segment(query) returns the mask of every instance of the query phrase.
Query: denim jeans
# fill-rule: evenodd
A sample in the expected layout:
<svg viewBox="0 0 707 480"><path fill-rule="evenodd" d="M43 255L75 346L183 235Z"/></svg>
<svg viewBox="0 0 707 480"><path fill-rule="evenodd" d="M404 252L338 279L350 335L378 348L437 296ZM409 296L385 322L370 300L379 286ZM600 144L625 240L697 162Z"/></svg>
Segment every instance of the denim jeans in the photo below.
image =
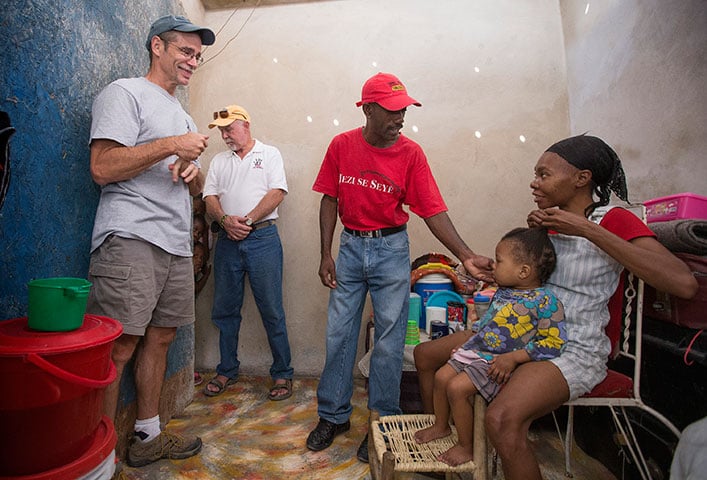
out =
<svg viewBox="0 0 707 480"><path fill-rule="evenodd" d="M400 414L399 399L410 287L409 239L406 231L378 238L360 238L343 231L341 235L339 253L336 262L337 287L330 292L326 338L326 360L317 391L319 417L337 424L346 423L352 412L351 398L353 393L353 372L366 294L370 292L373 307L375 328L373 349L370 363L368 408L383 415Z"/></svg>
<svg viewBox="0 0 707 480"><path fill-rule="evenodd" d="M266 332L273 359L269 374L274 379L292 379L294 369L290 366L291 356L282 297L283 252L276 225L270 225L251 232L244 240L236 241L228 239L224 231L220 231L214 254L214 271L215 291L212 312L212 320L220 331L219 339L220 359L216 372L229 378L234 378L238 375L240 363L237 354L240 327L242 319L241 310L244 294L244 281L246 273Z"/></svg>

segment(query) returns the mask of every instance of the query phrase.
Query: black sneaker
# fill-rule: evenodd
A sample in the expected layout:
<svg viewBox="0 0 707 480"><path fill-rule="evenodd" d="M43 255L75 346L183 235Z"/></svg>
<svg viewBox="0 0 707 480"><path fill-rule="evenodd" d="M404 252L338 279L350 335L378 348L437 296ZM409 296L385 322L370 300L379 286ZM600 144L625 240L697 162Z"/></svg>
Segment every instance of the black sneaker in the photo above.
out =
<svg viewBox="0 0 707 480"><path fill-rule="evenodd" d="M369 463L369 459L368 442L369 438L367 433L357 451L357 459L365 463Z"/></svg>
<svg viewBox="0 0 707 480"><path fill-rule="evenodd" d="M336 424L320 418L318 424L314 430L309 433L306 444L307 448L313 451L320 451L326 449L332 444L335 437L341 433L348 431L350 428L350 420L342 424Z"/></svg>

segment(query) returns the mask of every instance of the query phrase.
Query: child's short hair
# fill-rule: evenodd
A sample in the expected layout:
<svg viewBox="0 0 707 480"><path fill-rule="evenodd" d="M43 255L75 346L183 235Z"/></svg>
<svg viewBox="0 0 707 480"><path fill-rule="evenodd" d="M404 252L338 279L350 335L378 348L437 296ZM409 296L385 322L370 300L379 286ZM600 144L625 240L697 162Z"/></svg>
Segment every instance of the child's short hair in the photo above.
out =
<svg viewBox="0 0 707 480"><path fill-rule="evenodd" d="M514 250L513 254L516 261L531 263L537 272L540 282L544 284L549 278L556 266L556 255L554 247L545 228L528 228L521 227L511 230L502 237L501 241L508 240L514 242L517 248Z"/></svg>

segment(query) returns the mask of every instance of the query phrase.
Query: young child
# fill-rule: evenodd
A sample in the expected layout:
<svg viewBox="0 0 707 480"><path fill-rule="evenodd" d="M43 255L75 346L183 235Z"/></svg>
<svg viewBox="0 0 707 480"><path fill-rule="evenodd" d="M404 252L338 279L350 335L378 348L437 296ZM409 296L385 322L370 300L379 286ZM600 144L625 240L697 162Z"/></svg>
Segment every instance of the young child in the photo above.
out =
<svg viewBox="0 0 707 480"><path fill-rule="evenodd" d="M440 368L435 375L433 396L435 421L430 427L417 431L414 436L417 443L424 443L450 435L450 407L458 435L458 444L439 455L438 460L455 467L472 459L473 417L472 396L478 392L490 403L518 365L533 360L544 360L558 356L567 339L564 322L564 310L560 301L542 286L555 268L556 260L555 251L544 228L517 228L507 233L496 246L494 273L499 288L493 298L489 309L479 321L479 331L454 352L447 364Z"/></svg>
<svg viewBox="0 0 707 480"><path fill-rule="evenodd" d="M201 243L208 247L209 247L208 238L209 229L204 215L199 213L193 213L193 240L194 244Z"/></svg>
<svg viewBox="0 0 707 480"><path fill-rule="evenodd" d="M195 298L201 292L208 280L211 270L211 265L208 263L209 259L209 249L203 242L195 242L193 248L193 259L194 285L195 289L194 292ZM200 385L203 381L203 379L199 372L195 370L194 373L194 385Z"/></svg>
<svg viewBox="0 0 707 480"><path fill-rule="evenodd" d="M211 268L210 264L208 263L209 257L209 250L207 246L201 242L195 242L193 249L194 283L195 285L195 296L198 295L205 285L210 274Z"/></svg>

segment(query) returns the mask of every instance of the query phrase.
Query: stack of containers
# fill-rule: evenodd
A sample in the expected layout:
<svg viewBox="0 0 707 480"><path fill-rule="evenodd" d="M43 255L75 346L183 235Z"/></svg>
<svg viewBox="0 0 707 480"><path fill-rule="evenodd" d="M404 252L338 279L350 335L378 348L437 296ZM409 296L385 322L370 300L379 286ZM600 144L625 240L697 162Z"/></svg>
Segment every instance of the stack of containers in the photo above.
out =
<svg viewBox="0 0 707 480"><path fill-rule="evenodd" d="M416 345L420 342L419 325L421 313L421 296L411 291L409 301L409 308L406 338L405 343L408 345Z"/></svg>
<svg viewBox="0 0 707 480"><path fill-rule="evenodd" d="M421 300L421 311L419 321L419 328L425 329L427 323L425 309L427 305L427 301L431 295L439 291L453 291L452 280L445 275L440 273L432 273L426 275L418 280L414 286L414 292L420 296Z"/></svg>
<svg viewBox="0 0 707 480"><path fill-rule="evenodd" d="M57 278L30 282L29 317L0 321L0 384L7 387L0 399L0 479L5 480L41 480L110 479L115 468L116 433L112 421L102 413L104 389L116 379L116 370L111 358L112 343L122 332L122 325L114 319L85 314L89 283L81 279Z"/></svg>

